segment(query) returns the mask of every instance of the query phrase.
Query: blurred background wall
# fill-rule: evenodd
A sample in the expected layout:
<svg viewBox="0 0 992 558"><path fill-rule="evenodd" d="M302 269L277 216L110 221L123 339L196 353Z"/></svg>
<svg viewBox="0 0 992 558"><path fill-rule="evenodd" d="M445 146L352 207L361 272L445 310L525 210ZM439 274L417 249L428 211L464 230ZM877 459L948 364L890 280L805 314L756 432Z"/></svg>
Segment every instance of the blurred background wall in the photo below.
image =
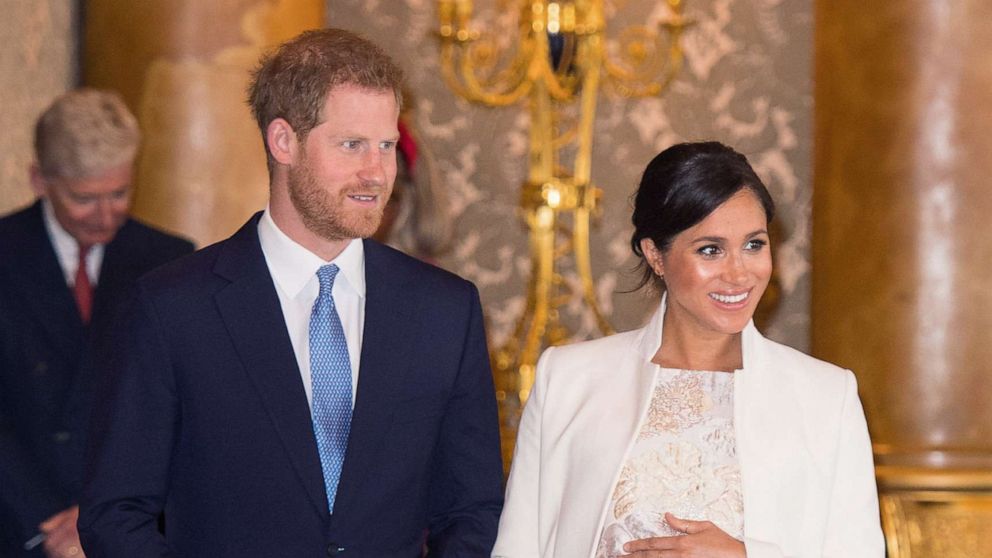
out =
<svg viewBox="0 0 992 558"><path fill-rule="evenodd" d="M0 71L0 178L0 215L33 200L28 175L28 168L33 158L32 145L34 120L55 97L78 82L79 5L75 2L64 0L0 0Z"/></svg>

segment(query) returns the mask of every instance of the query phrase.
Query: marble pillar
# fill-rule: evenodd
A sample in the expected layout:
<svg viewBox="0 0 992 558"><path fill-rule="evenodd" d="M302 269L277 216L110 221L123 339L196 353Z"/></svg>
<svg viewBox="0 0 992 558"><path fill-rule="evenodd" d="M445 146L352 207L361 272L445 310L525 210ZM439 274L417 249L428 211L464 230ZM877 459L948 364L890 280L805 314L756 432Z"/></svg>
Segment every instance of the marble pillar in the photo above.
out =
<svg viewBox="0 0 992 558"><path fill-rule="evenodd" d="M852 0L818 0L816 10L814 211L811 328L813 354L856 371L874 443L890 556L992 556L992 312L992 290L985 286L992 263L992 134L992 4L983 0L902 0L866 5Z"/></svg>
<svg viewBox="0 0 992 558"><path fill-rule="evenodd" d="M245 102L249 73L265 48L278 44L306 29L324 26L324 2L320 0L221 0L209 2L165 0L89 0L86 11L83 81L88 85L119 89L137 116L145 135L138 161L134 213L149 222L190 237L201 246L229 236L254 212L266 206L268 179L261 136Z"/></svg>

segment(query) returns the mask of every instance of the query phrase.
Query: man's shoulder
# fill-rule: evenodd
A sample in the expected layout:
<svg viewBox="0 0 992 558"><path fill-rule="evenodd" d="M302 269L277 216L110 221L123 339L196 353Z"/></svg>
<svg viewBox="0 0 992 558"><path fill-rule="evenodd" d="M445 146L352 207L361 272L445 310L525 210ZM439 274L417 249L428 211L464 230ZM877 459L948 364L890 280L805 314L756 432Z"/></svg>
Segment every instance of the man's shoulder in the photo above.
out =
<svg viewBox="0 0 992 558"><path fill-rule="evenodd" d="M367 266L377 267L385 269L392 273L402 274L406 277L414 277L425 287L438 286L450 288L456 286L463 288L473 286L469 281L456 274L409 255L403 252L367 238L364 242Z"/></svg>
<svg viewBox="0 0 992 558"><path fill-rule="evenodd" d="M131 216L124 224L113 241L133 249L148 251L161 251L177 256L189 253L195 249L191 241L183 237L167 232L145 223Z"/></svg>
<svg viewBox="0 0 992 558"><path fill-rule="evenodd" d="M202 285L204 279L214 276L216 264L219 256L230 239L227 239L167 262L142 276L139 280L139 284L146 290L157 291L179 289L186 285Z"/></svg>
<svg viewBox="0 0 992 558"><path fill-rule="evenodd" d="M26 234L35 229L42 223L41 216L40 204L36 202L28 206L21 208L0 216L0 237L8 237Z"/></svg>
<svg viewBox="0 0 992 558"><path fill-rule="evenodd" d="M44 258L46 245L51 250L43 220L40 202L34 204L0 217L0 268L14 268L25 265L37 265L39 260Z"/></svg>

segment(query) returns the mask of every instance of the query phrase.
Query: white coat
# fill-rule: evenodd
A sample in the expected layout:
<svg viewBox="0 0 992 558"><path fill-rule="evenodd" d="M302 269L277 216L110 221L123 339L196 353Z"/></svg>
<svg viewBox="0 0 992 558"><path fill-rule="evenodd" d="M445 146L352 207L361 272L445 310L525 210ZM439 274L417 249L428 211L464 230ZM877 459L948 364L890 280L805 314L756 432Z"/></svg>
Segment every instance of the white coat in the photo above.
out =
<svg viewBox="0 0 992 558"><path fill-rule="evenodd" d="M820 557L881 558L884 554L871 446L853 373L764 338L750 323L742 334L743 369L734 378L734 422L743 493L745 544L748 558ZM600 339L546 350L539 361L535 384L523 413L493 556L503 558L584 558L593 556L622 466L638 434L652 396L655 366L651 363L662 338L664 303L646 327Z"/></svg>

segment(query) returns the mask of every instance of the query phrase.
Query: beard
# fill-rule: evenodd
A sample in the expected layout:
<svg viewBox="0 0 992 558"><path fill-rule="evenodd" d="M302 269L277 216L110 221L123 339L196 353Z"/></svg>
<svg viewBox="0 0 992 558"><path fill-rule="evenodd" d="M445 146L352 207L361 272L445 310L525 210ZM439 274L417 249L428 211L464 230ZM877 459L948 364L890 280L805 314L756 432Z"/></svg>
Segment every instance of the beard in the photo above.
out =
<svg viewBox="0 0 992 558"><path fill-rule="evenodd" d="M364 188L343 188L335 193L321 187L307 160L303 159L299 165L290 169L288 179L288 188L290 200L307 229L326 240L335 241L371 237L379 227L389 193L387 188L372 186ZM373 191L386 198L374 208L366 210L356 208L351 211L346 211L344 206L349 190L369 192Z"/></svg>

